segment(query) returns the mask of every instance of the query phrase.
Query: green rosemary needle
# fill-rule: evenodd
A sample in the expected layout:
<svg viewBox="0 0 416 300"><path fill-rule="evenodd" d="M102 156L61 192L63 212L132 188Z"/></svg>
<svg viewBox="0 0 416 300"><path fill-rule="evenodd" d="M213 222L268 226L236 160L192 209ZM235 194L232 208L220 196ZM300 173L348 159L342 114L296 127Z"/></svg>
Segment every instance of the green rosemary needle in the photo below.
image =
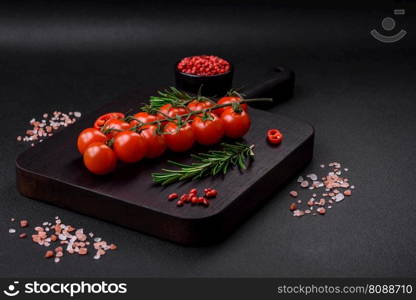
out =
<svg viewBox="0 0 416 300"><path fill-rule="evenodd" d="M254 157L254 145L249 146L245 144L239 143L232 144L226 143L221 143L222 150L211 150L205 153L194 154L190 156L197 161L189 165L179 163L172 161L167 162L180 168L175 170L166 169L162 169L163 173L152 173L153 182L163 185L168 185L175 182L189 180L193 180L208 176L214 176L221 173L226 174L232 166L236 166L241 170L247 169L247 165Z"/></svg>
<svg viewBox="0 0 416 300"><path fill-rule="evenodd" d="M174 87L169 88L162 91L159 91L157 96L150 96L150 104L143 106L141 110L148 112L153 113L160 109L163 105L167 104L171 104L174 106L182 106L191 101L195 98L185 92L179 90Z"/></svg>

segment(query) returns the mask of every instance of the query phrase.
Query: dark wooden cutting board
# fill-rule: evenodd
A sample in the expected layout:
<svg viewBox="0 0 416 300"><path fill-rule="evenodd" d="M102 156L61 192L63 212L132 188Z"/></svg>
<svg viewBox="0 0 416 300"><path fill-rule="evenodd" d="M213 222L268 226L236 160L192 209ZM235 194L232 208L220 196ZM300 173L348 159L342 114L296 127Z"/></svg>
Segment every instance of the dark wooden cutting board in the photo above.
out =
<svg viewBox="0 0 416 300"><path fill-rule="evenodd" d="M84 117L75 124L23 153L16 159L17 187L19 192L25 196L135 229L161 238L188 245L202 245L215 242L225 237L262 204L286 181L293 176L306 164L311 160L313 152L314 130L309 124L281 115L250 108L252 126L249 132L242 141L255 146L255 159L244 173L235 168L224 177L208 178L193 182L173 184L165 188L152 184L151 174L169 166L165 162L170 159L186 163L190 162L189 153L176 154L169 153L158 159L142 161L135 164L122 165L112 174L102 177L90 174L83 165L82 159L76 148L76 139L81 130L90 126L98 115L111 111L136 111L142 102L156 91L153 90L123 97ZM167 195L172 192L183 193L195 187L201 191L207 187L217 188L219 195L211 201L209 207L186 205L178 208L175 203L167 201ZM279 128L285 136L282 145L274 147L266 143L265 134L269 128ZM191 152L207 151L207 148L196 147Z"/></svg>

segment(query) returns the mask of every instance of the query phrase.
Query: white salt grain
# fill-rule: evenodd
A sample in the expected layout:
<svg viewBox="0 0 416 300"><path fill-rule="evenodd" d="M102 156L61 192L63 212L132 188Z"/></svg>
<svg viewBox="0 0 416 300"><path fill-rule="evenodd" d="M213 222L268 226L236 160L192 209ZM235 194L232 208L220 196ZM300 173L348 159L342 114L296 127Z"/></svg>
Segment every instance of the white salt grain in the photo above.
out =
<svg viewBox="0 0 416 300"><path fill-rule="evenodd" d="M342 193L337 194L334 198L336 199L333 199L337 202L341 202L340 201L344 200L345 197L344 196Z"/></svg>

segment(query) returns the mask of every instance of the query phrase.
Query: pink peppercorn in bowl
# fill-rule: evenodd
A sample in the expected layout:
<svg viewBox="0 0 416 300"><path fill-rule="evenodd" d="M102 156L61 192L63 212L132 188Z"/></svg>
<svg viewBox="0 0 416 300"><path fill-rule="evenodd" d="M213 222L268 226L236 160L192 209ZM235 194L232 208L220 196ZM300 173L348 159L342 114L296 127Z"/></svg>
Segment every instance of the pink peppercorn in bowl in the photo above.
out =
<svg viewBox="0 0 416 300"><path fill-rule="evenodd" d="M201 94L207 96L222 96L232 88L233 72L233 66L229 61L217 56L209 55L200 55L194 56L186 57L176 62L174 67L175 71L175 78L176 88L192 93L197 93L201 87Z"/></svg>

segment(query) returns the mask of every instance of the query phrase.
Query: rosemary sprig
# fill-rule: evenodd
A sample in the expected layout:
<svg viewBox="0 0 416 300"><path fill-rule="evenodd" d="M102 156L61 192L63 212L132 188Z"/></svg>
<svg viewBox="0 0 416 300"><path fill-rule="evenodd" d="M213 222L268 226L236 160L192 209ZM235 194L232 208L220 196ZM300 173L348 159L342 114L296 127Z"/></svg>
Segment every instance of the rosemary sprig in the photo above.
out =
<svg viewBox="0 0 416 300"><path fill-rule="evenodd" d="M168 185L175 182L187 180L193 180L208 176L214 176L221 173L226 174L232 166L237 166L241 170L245 170L250 160L254 158L254 145L249 146L242 143L228 144L230 143L221 143L222 150L211 150L205 153L202 153L191 155L192 158L199 161L188 165L179 163L172 161L167 162L180 168L175 170L166 169L162 169L163 173L152 173L153 182L163 185Z"/></svg>
<svg viewBox="0 0 416 300"><path fill-rule="evenodd" d="M143 106L141 109L146 112L153 113L160 109L163 105L168 104L172 104L174 107L187 105L186 104L195 98L183 91L178 90L174 87L170 87L162 91L158 91L158 96L150 96L150 104Z"/></svg>

